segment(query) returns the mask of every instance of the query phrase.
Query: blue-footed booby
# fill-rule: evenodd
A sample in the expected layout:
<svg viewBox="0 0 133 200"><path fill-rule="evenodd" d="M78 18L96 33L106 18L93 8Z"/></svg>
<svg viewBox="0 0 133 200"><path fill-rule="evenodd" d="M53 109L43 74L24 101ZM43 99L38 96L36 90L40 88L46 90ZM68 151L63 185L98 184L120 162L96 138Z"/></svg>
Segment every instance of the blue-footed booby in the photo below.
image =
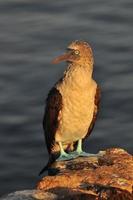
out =
<svg viewBox="0 0 133 200"><path fill-rule="evenodd" d="M91 155L82 150L82 143L90 134L94 126L99 108L100 94L100 89L96 82L92 77L93 73L93 66L94 62L92 50L90 46L87 42L81 41L76 40L69 45L66 52L62 55L54 59L52 63L56 64L62 61L67 61L68 66L62 77L54 86L50 91L47 98L46 103L45 111L43 121L44 134L49 155L49 160L47 166L39 173L41 173L50 166L53 161L69 160L75 158L79 156L87 156Z"/></svg>

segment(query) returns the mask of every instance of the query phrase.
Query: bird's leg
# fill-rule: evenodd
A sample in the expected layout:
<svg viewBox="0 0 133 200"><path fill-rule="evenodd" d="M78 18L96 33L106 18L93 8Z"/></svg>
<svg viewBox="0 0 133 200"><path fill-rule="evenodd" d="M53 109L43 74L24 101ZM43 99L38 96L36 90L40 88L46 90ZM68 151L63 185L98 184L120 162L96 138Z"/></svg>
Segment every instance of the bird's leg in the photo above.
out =
<svg viewBox="0 0 133 200"><path fill-rule="evenodd" d="M78 141L76 152L79 154L81 154L83 152L82 149L82 140L80 138Z"/></svg>
<svg viewBox="0 0 133 200"><path fill-rule="evenodd" d="M60 156L55 160L58 161L62 161L74 159L74 158L78 156L70 154L69 154L64 151L63 147L62 142L59 142L60 152Z"/></svg>
<svg viewBox="0 0 133 200"><path fill-rule="evenodd" d="M92 156L96 156L98 154L93 154L87 153L82 150L82 139L79 139L78 142L76 150L70 154L84 157Z"/></svg>

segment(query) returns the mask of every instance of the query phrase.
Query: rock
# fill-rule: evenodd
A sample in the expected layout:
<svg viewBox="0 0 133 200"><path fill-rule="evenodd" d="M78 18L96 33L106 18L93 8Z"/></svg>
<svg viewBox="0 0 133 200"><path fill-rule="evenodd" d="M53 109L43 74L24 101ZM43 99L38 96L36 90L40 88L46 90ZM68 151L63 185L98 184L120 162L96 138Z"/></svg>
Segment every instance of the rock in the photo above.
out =
<svg viewBox="0 0 133 200"><path fill-rule="evenodd" d="M4 196L1 198L0 199L1 200L36 200L34 199L39 200L54 200L58 198L56 194L48 193L50 192L45 192L38 190L26 190L22 191L17 191Z"/></svg>
<svg viewBox="0 0 133 200"><path fill-rule="evenodd" d="M41 181L37 185L37 189L42 190L45 192L49 192L57 195L55 199L71 199L78 200L82 199L95 200L133 200L133 156L128 153L122 149L116 148L111 148L113 149L108 149L99 153L98 156L88 157L79 157L73 160L68 161L54 162L49 171L49 176L43 177Z"/></svg>

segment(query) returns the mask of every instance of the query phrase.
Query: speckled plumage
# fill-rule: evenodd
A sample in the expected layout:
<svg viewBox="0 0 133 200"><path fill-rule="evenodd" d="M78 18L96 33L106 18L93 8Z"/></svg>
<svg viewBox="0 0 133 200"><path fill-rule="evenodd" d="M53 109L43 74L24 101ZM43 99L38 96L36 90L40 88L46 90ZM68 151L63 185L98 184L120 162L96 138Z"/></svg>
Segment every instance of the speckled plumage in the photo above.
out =
<svg viewBox="0 0 133 200"><path fill-rule="evenodd" d="M59 147L58 142L62 142L63 146L65 150L72 150L74 145L77 140L86 138L90 133L94 125L96 118L98 110L100 97L100 91L99 87L92 77L93 69L93 58L92 51L88 43L80 41L75 41L68 46L68 49L75 51L76 50L80 51L80 56L72 54L74 53L69 54L69 58L67 55L60 57L60 60L65 60L69 61L67 69L64 74L61 80L58 81L49 93L46 103L46 105L43 123L46 141L47 146L50 157L49 164L53 159L55 154L59 152ZM58 57L55 62L56 64L58 61Z"/></svg>
<svg viewBox="0 0 133 200"><path fill-rule="evenodd" d="M81 66L74 65L72 66L68 66L70 67L66 73L66 74L62 83L57 84L56 87L62 96L62 103L63 105L61 110L59 114L59 126L57 131L56 132L55 137L55 141L59 142L60 141L64 142L65 143L70 143L76 141L81 138L84 138L87 133L89 124L91 123L93 116L93 115L95 104L94 100L95 98L97 84L96 83L90 76L90 72L86 65L84 68Z"/></svg>

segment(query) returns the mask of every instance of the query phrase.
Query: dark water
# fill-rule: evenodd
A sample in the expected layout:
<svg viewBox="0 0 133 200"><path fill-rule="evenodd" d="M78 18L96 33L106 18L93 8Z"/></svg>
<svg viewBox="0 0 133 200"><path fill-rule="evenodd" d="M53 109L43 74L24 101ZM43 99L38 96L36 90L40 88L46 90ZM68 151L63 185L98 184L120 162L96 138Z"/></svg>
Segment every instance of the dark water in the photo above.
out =
<svg viewBox="0 0 133 200"><path fill-rule="evenodd" d="M93 49L95 57L95 69L94 76L101 86L102 90L102 100L100 114L93 133L87 142L86 149L91 152L96 152L100 149L117 146L124 148L128 151L133 153L133 94L133 0L114 0L110 1L104 0L97 0L93 1L89 0L73 0L69 1L61 0L55 1L51 0L47 1L42 0L1 0L0 3L0 194L28 188L34 188L38 179L38 173L48 158L46 149L43 140L42 119L44 107L44 101L47 93L62 73L66 66L65 63L56 66L50 65L51 59L63 52L66 47L72 40L79 39L85 40L89 42Z"/></svg>

